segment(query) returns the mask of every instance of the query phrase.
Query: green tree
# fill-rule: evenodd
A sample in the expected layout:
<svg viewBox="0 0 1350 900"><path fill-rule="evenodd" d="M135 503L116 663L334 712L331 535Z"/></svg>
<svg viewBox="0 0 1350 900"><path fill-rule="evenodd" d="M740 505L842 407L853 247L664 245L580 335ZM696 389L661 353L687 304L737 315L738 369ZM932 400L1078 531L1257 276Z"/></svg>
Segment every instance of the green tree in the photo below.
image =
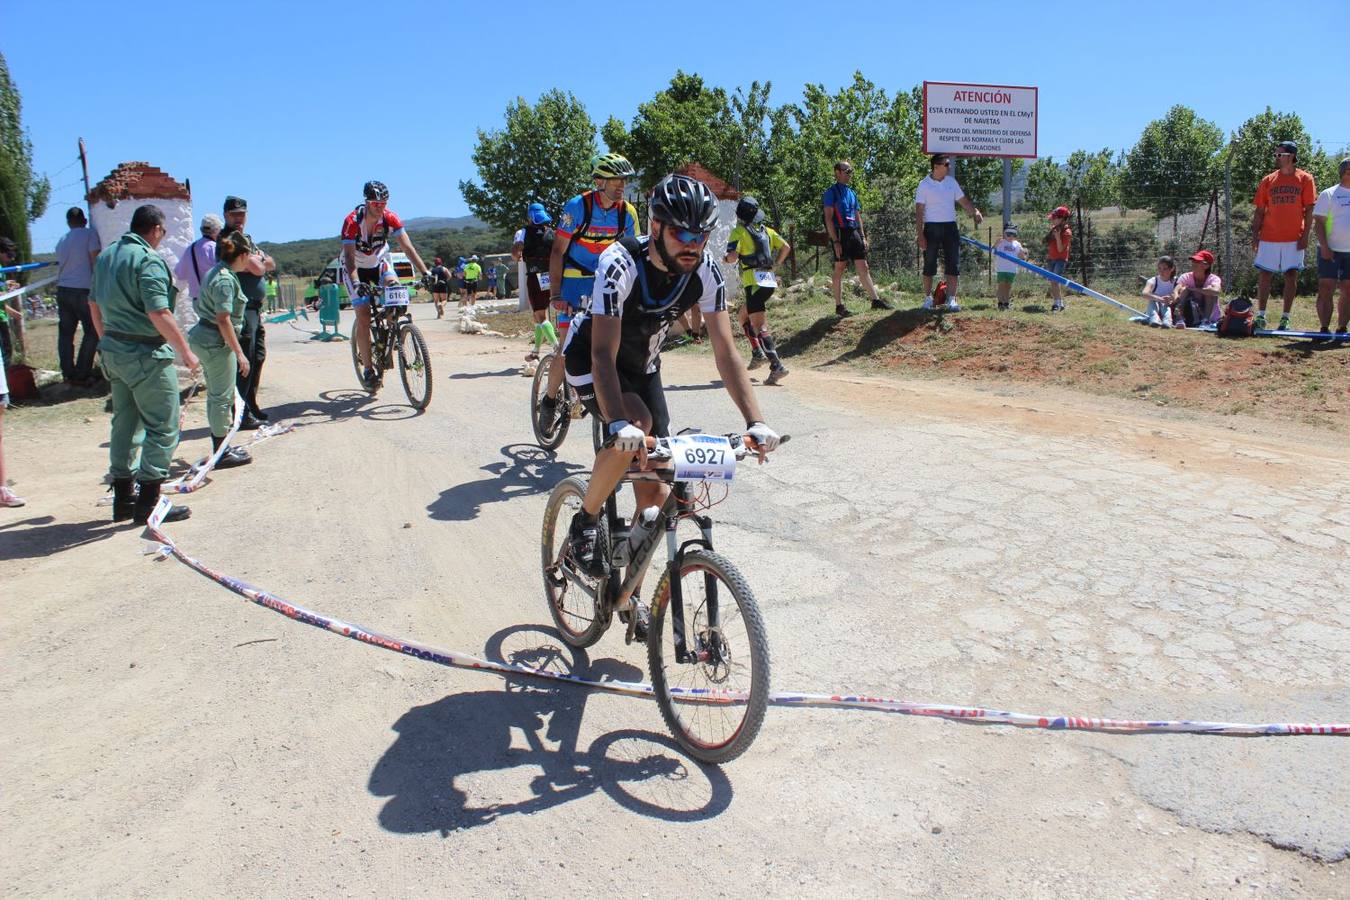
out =
<svg viewBox="0 0 1350 900"><path fill-rule="evenodd" d="M821 193L834 182L833 167L836 160L848 158L856 167L853 185L865 210L877 201L872 181L889 176L888 193L912 192L928 169L921 151L919 105L910 91L892 97L856 71L852 83L833 94L817 83L804 86L802 102L789 105L773 117L769 143L776 166L787 218L816 229L821 221Z"/></svg>
<svg viewBox="0 0 1350 900"><path fill-rule="evenodd" d="M1313 174L1319 188L1328 187L1327 176L1335 170L1328 156L1309 136L1298 114L1275 112L1268 106L1263 112L1246 120L1238 129L1226 151L1232 158L1232 186L1235 200L1252 200L1261 179L1277 168L1274 152L1275 144L1284 141L1292 141L1299 146L1298 166Z"/></svg>
<svg viewBox="0 0 1350 900"><path fill-rule="evenodd" d="M644 193L669 172L693 162L698 162L728 181L732 180L739 135L726 91L719 87L708 88L700 76L678 70L668 86L639 106L630 128L626 129L620 121L611 117L602 130L602 136L608 148L627 157L639 173L639 185Z"/></svg>
<svg viewBox="0 0 1350 900"><path fill-rule="evenodd" d="M478 131L478 141L472 156L482 182L459 181L459 189L470 209L479 218L501 229L514 229L522 221L527 204L538 199L556 216L568 199L589 186L589 164L596 151L595 128L583 105L573 94L554 89L544 93L533 107L520 97L505 110L505 127L498 131Z"/></svg>
<svg viewBox="0 0 1350 900"><path fill-rule="evenodd" d="M5 57L0 53L0 235L10 237L18 246L20 259L26 261L31 257L31 239L28 225L46 211L51 189L49 179L44 175L35 175L32 168L32 144L22 124L22 105L19 91L12 81Z"/></svg>
<svg viewBox="0 0 1350 900"><path fill-rule="evenodd" d="M1165 117L1151 122L1146 126L1138 142L1125 154L1120 180L1121 199L1132 208L1148 210L1160 218L1173 217L1175 231L1176 216L1200 207L1220 181L1219 152L1223 144L1223 132L1212 122L1201 118L1188 107L1178 105L1171 108Z"/></svg>

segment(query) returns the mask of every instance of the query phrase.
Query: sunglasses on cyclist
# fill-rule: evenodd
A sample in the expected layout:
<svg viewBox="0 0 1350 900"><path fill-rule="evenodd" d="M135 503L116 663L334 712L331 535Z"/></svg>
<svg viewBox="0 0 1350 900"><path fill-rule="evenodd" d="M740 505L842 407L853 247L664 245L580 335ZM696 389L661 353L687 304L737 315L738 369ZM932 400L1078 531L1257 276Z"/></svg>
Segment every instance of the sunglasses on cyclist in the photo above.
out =
<svg viewBox="0 0 1350 900"><path fill-rule="evenodd" d="M710 232L693 231L685 229L668 226L668 229L678 242L685 244L700 245L706 242L710 236Z"/></svg>

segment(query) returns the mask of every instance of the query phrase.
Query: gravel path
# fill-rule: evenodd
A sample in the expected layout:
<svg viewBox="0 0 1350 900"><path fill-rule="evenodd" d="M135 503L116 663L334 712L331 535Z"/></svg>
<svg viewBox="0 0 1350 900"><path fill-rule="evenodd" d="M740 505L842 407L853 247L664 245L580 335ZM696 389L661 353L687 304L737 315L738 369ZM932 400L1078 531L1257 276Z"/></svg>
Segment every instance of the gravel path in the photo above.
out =
<svg viewBox="0 0 1350 900"><path fill-rule="evenodd" d="M653 703L447 670L322 634L250 605L174 562L148 562L135 529L110 529L99 499L104 421L25 427L11 416L5 440L14 472L24 472L28 508L0 512L6 624L0 642L1 881L10 895L386 896L467 891L494 896L542 896L563 889L646 895L805 895L842 887L852 895L1344 896L1350 847L1350 740L1324 738L1235 739L1034 732L865 713L772 709L751 752L721 770L701 768L676 750ZM1336 438L1042 391L883 380L801 369L760 395L771 423L794 438L767 467L744 466L717 517L719 549L742 566L767 616L776 689L836 690L1071 715L1301 721L1350 719L1350 451ZM538 527L549 488L590 464L584 421L554 458L532 446L518 341L464 336L425 320L437 377L429 412L412 417L397 386L372 399L355 390L346 344L323 345L284 325L271 327L264 400L300 428L257 449L255 466L219 474L170 533L202 561L331 615L447 648L561 667L593 677L646 680L645 655L613 633L585 655L565 649L549 634L538 574ZM707 357L682 351L666 363L674 421L724 432L740 425ZM205 452L200 402L189 407L184 458Z"/></svg>

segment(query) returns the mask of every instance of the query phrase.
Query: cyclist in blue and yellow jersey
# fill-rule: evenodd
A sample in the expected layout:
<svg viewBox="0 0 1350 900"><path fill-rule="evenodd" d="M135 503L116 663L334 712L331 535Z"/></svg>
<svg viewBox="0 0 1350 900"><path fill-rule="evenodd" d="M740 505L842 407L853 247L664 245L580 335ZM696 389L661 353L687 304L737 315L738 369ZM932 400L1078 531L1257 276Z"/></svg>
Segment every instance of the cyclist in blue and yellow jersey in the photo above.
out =
<svg viewBox="0 0 1350 900"><path fill-rule="evenodd" d="M560 340L565 341L572 315L587 307L595 277L596 264L602 252L622 237L636 237L640 232L635 208L623 198L627 180L636 174L626 157L611 152L592 159L592 172L595 188L575 196L565 204L557 226L549 264L550 299L557 310L557 331ZM545 396L540 401L547 422L556 414L558 393L563 379L563 365L550 367Z"/></svg>

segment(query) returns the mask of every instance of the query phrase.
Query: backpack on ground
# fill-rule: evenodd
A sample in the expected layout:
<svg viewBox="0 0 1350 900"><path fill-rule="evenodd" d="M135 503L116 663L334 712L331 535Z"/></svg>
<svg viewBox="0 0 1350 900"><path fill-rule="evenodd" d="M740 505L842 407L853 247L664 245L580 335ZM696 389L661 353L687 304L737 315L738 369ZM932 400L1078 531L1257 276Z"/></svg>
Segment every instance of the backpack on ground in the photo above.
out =
<svg viewBox="0 0 1350 900"><path fill-rule="evenodd" d="M947 295L948 287L946 281L944 280L938 282L937 286L933 289L933 300L935 306L943 306L947 301Z"/></svg>
<svg viewBox="0 0 1350 900"><path fill-rule="evenodd" d="M1217 334L1221 337L1248 337L1254 333L1255 325L1255 315L1251 300L1243 295L1231 300L1225 305L1217 327Z"/></svg>

